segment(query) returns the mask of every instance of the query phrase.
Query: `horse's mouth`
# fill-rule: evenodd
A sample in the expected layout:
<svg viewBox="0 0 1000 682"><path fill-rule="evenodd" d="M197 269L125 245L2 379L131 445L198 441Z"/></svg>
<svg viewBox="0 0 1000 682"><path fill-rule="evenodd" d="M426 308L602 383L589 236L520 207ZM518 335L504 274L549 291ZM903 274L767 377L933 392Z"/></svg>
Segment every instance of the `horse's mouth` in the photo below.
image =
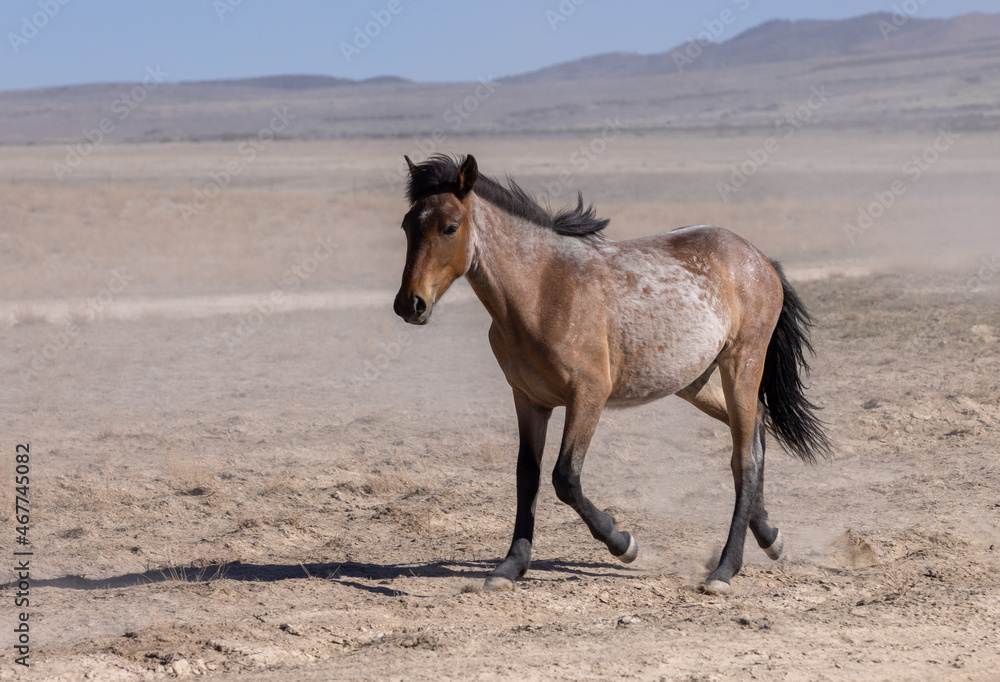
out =
<svg viewBox="0 0 1000 682"><path fill-rule="evenodd" d="M430 320L431 316L430 310L419 316L416 315L402 318L409 324L420 326L428 324Z"/></svg>

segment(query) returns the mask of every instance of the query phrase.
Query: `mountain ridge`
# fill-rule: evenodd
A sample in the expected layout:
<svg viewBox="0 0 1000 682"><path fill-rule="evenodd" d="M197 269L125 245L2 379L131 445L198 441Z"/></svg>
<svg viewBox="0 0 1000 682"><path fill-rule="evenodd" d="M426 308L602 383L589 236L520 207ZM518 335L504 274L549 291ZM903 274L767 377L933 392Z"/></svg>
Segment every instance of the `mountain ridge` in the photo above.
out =
<svg viewBox="0 0 1000 682"><path fill-rule="evenodd" d="M594 55L503 78L501 82L520 84L631 77L810 59L898 53L963 45L978 41L1000 40L1000 14L971 13L947 19L931 19L881 12L840 20L797 20L773 19L748 29L725 41L708 43L687 42L665 51L646 55L621 51Z"/></svg>

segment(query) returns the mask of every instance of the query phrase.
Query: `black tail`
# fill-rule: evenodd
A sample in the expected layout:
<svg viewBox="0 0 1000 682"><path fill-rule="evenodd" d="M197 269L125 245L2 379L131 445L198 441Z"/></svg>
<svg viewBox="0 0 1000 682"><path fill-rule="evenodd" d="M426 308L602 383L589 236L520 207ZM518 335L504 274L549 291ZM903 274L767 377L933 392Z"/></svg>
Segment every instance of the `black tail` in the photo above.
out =
<svg viewBox="0 0 1000 682"><path fill-rule="evenodd" d="M781 280L784 298L781 312L767 349L763 374L759 390L759 398L766 408L765 418L767 426L787 451L806 461L814 462L817 455L828 456L832 450L824 429L824 424L814 414L818 407L805 398L801 376L808 374L809 367L804 355L804 349L814 354L807 332L814 323L800 298L788 282L779 263L771 261Z"/></svg>

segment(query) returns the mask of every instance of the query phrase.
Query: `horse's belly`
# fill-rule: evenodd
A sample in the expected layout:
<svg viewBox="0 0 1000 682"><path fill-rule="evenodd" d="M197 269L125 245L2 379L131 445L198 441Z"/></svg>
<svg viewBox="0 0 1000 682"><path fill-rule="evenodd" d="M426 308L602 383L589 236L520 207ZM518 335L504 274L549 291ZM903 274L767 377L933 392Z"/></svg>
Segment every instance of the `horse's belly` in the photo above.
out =
<svg viewBox="0 0 1000 682"><path fill-rule="evenodd" d="M691 349L683 349L689 352L673 353L668 349L655 355L650 361L635 363L625 372L614 386L608 402L611 407L644 404L676 393L697 380L712 363L722 346L702 353L691 353Z"/></svg>
<svg viewBox="0 0 1000 682"><path fill-rule="evenodd" d="M645 317L645 321L635 321L624 330L618 354L618 370L609 401L610 406L626 406L646 403L676 393L696 380L714 362L724 346L726 338L726 326L717 316L706 310L682 310L674 309L672 318Z"/></svg>

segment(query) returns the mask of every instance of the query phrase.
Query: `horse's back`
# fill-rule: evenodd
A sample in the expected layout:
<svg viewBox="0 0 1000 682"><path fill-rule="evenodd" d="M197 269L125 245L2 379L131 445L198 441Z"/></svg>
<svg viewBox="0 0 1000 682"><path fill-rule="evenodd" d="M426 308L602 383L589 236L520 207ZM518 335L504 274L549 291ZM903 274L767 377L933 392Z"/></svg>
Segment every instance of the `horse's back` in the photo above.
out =
<svg viewBox="0 0 1000 682"><path fill-rule="evenodd" d="M625 250L634 249L654 249L676 259L706 258L711 257L721 264L740 262L750 258L757 258L766 263L767 259L758 249L745 239L727 228L711 225L694 225L676 228L668 232L615 243Z"/></svg>
<svg viewBox="0 0 1000 682"><path fill-rule="evenodd" d="M746 239L728 229L716 226L699 225L678 228L666 233L616 243L622 256L621 267L625 272L635 268L649 275L660 273L675 281L683 281L702 290L700 294L726 298L729 305L755 303L754 299L761 295L768 297L780 290L780 281L769 259Z"/></svg>

